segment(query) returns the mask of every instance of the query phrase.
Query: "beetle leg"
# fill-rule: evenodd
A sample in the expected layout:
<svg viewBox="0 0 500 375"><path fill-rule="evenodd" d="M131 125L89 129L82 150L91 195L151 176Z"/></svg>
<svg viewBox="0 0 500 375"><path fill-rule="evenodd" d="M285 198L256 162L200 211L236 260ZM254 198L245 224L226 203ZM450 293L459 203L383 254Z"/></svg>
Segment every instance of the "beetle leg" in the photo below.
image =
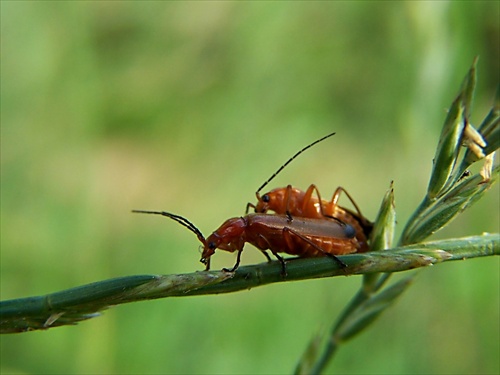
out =
<svg viewBox="0 0 500 375"><path fill-rule="evenodd" d="M343 192L351 202L360 218L364 218L364 217L355 201L354 200L346 190L342 187L337 187L337 188L334 193L330 202L328 203L332 205L332 207L333 207L337 206L340 195Z"/></svg>
<svg viewBox="0 0 500 375"><path fill-rule="evenodd" d="M267 258L268 262L271 262L272 260L269 255L265 250L261 250L262 254Z"/></svg>
<svg viewBox="0 0 500 375"><path fill-rule="evenodd" d="M318 201L320 213L323 217L327 218L332 219L342 225L345 225L345 223L339 219L331 215L327 215L324 211L321 195L315 184L311 184L304 194L302 212L306 213L306 207L310 206L311 199L314 192L316 193ZM331 202L327 204L332 204L332 208L337 204L338 196L333 204L333 197ZM332 210L333 213L333 208Z"/></svg>
<svg viewBox="0 0 500 375"><path fill-rule="evenodd" d="M277 252L272 249L270 244L268 240L261 233L259 236L261 240L265 242L267 244L266 248L269 248L273 255L280 261L282 270L281 271L281 276L285 279L287 275L286 269L286 265L285 260L281 256L277 254ZM265 251L261 249L262 252L267 256L269 261L271 260L269 256Z"/></svg>
<svg viewBox="0 0 500 375"><path fill-rule="evenodd" d="M310 206L311 199L314 192L316 192L316 196L317 195L320 212L322 216L326 216L323 211L323 207L321 203L322 202L320 193L316 186L317 185L311 184L308 188L304 194L303 199L302 206L301 208L303 213L306 213L306 208Z"/></svg>
<svg viewBox="0 0 500 375"><path fill-rule="evenodd" d="M284 258L279 255L275 252L271 250L274 256L280 261L281 265L281 275L283 279L285 279L287 275L286 268L286 264Z"/></svg>
<svg viewBox="0 0 500 375"><path fill-rule="evenodd" d="M256 207L254 204L253 204L249 202L250 203L247 203L245 214L246 215L248 215L250 207L251 209L252 207L255 211Z"/></svg>
<svg viewBox="0 0 500 375"><path fill-rule="evenodd" d="M333 207L337 206L337 203L342 192L346 195L351 202L354 207L356 212L354 213L344 208L344 210L349 211L352 215L356 216L365 233L370 233L373 227L373 223L364 217L355 201L346 190L342 187L338 187L333 194L332 199L328 204L332 209L333 213Z"/></svg>
<svg viewBox="0 0 500 375"><path fill-rule="evenodd" d="M241 254L243 249L239 250L238 249L237 259L235 264L232 269L228 270L227 268L223 268L222 271L227 272L234 272L239 266L241 258Z"/></svg>
<svg viewBox="0 0 500 375"><path fill-rule="evenodd" d="M286 209L285 213L288 219L288 222L291 223L293 219L289 209L289 203L291 194L292 186L289 184L286 189L285 198L286 206L285 204Z"/></svg>

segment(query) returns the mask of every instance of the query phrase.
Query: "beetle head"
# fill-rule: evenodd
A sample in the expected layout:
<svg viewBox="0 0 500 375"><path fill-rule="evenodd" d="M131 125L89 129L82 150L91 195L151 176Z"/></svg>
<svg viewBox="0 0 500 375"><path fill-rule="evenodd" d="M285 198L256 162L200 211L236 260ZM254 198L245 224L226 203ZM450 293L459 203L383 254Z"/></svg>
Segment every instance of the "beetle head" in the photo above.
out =
<svg viewBox="0 0 500 375"><path fill-rule="evenodd" d="M246 222L244 218L238 217L240 218L232 218L227 220L215 231L207 238L204 247L202 254L201 262L207 266L207 270L209 269L210 257L214 254L216 249L225 250L231 252L242 249L245 242L245 237Z"/></svg>
<svg viewBox="0 0 500 375"><path fill-rule="evenodd" d="M281 188L276 188L260 196L258 192L256 195L258 200L255 209L255 213L265 213L270 210L276 211L275 208L282 206L281 202L283 202L285 195L285 190L287 189Z"/></svg>

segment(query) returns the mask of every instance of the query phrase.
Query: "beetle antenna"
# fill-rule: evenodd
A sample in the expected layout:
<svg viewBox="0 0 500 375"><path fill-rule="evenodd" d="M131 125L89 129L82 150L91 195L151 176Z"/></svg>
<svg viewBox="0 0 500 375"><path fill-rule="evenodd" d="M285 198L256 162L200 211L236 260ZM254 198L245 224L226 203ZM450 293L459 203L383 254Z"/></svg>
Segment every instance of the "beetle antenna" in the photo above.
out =
<svg viewBox="0 0 500 375"><path fill-rule="evenodd" d="M158 211L136 210L132 210L133 214L134 213L153 214L160 215L170 218L175 221L187 228L194 233L195 233L199 240L205 245L206 240L200 230L192 223L187 219L181 216L164 211Z"/></svg>
<svg viewBox="0 0 500 375"><path fill-rule="evenodd" d="M262 189L278 175L281 171L297 157L303 152L315 145L332 136L336 134L335 132L332 133L327 135L317 140L303 148L295 154L274 173L268 180L264 182L262 186L260 186L256 193L258 194Z"/></svg>

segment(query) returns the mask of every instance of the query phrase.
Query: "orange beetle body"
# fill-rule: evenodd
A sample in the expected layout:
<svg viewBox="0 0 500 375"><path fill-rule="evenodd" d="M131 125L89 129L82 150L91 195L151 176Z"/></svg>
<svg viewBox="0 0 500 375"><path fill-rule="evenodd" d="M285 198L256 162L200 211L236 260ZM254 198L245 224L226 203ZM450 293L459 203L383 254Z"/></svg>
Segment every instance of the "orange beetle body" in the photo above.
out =
<svg viewBox="0 0 500 375"><path fill-rule="evenodd" d="M285 188L277 188L261 196L259 192L293 160L305 150L335 134L331 133L301 149L276 171L256 192L257 205L247 204L247 216L229 219L224 223L206 239L193 223L185 218L168 212L152 211L133 211L142 213L157 214L171 218L195 233L203 247L201 262L206 265L206 270L210 270L210 259L217 249L233 252L238 251L237 261L231 271L236 270L239 265L242 251L245 243L251 243L265 254L270 259L265 250L270 250L281 262L285 274L285 262L277 253L285 253L301 257L330 256L342 266L346 265L334 256L368 251L368 238L373 224L363 216L355 202L343 188L337 188L331 201L322 200L316 185L311 185L305 192L289 185ZM337 205L341 191L346 194L355 208L356 213ZM249 207L255 208L255 214L248 214ZM268 211L274 211L276 215L267 214Z"/></svg>
<svg viewBox="0 0 500 375"><path fill-rule="evenodd" d="M261 196L257 191L256 195L258 200L256 205L249 204L249 207L253 207L256 213L266 213L273 210L276 214L285 214L290 217L296 218L299 217L319 219L333 218L350 225L355 229L357 238L360 245L359 252L363 252L368 251L368 238L372 228L373 224L360 213L357 206L347 192L341 187L337 188L333 196L331 201L321 200L317 186L313 184L305 191L295 188L289 185L285 188L276 188ZM343 192L350 198L358 212L356 213L338 205L337 202L341 192ZM318 197L313 196L314 191Z"/></svg>
<svg viewBox="0 0 500 375"><path fill-rule="evenodd" d="M269 249L273 254L282 253L304 257L311 257L324 256L325 254L340 255L356 252L362 247L355 236L355 229L348 225L343 225L336 221L328 219L294 218L291 222L286 215L250 214L244 217L227 219L224 223L205 240L201 262L207 264L210 257L219 249L231 252L237 251L241 252L246 241L262 251Z"/></svg>
<svg viewBox="0 0 500 375"><path fill-rule="evenodd" d="M289 159L267 180L262 184L256 192L257 202L256 206L248 202L246 212L248 213L250 207L254 208L256 213L266 213L273 210L276 214L286 214L289 219L297 217L320 219L334 219L352 226L356 232L356 237L361 245L358 251L365 252L369 250L368 239L374 224L362 215L360 210L355 202L345 189L338 187L333 194L331 201L322 200L319 191L315 185L311 184L305 192L290 185L284 188L277 188L261 196L260 191L270 182L290 163L303 152L326 139L331 137L336 133L331 133L311 143L297 152ZM355 208L356 212L351 211L338 205L339 196L342 192L349 198ZM312 195L316 192L316 196Z"/></svg>
<svg viewBox="0 0 500 375"><path fill-rule="evenodd" d="M171 218L195 233L203 246L201 261L206 265L206 270L210 270L210 259L217 249L233 252L238 251L237 261L231 271L236 270L239 266L241 254L246 242L250 243L260 250L270 259L265 250L270 250L282 264L284 274L286 274L284 260L277 253L285 253L302 257L330 256L343 267L346 265L334 256L358 252L362 247L356 237L356 230L351 226L330 218L316 219L312 218L296 217L291 220L287 215L251 214L241 217L228 219L206 239L194 225L183 217L163 211L137 211L133 212L162 215Z"/></svg>

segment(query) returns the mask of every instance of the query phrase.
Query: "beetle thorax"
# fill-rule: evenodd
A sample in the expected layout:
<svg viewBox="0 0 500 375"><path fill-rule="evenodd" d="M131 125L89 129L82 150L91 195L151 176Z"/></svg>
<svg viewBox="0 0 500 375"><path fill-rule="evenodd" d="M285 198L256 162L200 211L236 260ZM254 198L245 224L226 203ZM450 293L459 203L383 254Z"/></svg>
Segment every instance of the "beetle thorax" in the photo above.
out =
<svg viewBox="0 0 500 375"><path fill-rule="evenodd" d="M232 252L237 250L241 250L246 240L246 231L247 223L245 219L240 217L241 218L233 218L229 219L225 222L206 239L206 244L204 248L203 255L205 258L210 256L215 252L215 248Z"/></svg>
<svg viewBox="0 0 500 375"><path fill-rule="evenodd" d="M283 206L283 203L285 198L286 188L276 188L261 196L258 200L255 211L257 213L265 213L269 210L272 210L276 212L276 208Z"/></svg>

